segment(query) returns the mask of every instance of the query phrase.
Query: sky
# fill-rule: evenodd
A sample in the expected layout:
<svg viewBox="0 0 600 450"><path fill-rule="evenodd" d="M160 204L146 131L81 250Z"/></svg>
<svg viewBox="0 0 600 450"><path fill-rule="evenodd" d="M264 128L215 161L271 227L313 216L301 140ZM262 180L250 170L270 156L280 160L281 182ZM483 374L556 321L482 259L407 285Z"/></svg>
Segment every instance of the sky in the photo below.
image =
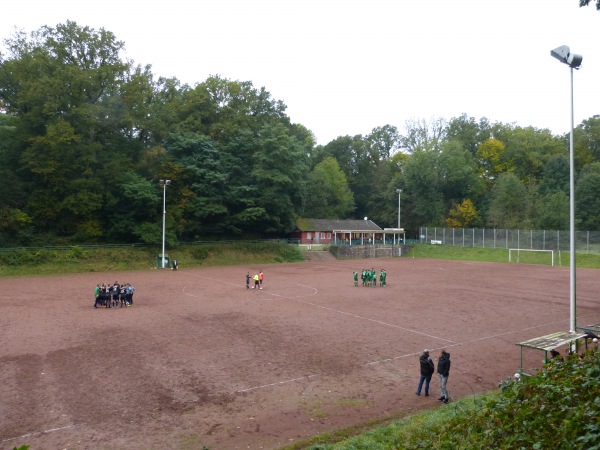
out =
<svg viewBox="0 0 600 450"><path fill-rule="evenodd" d="M5 4L0 19L0 41L10 37L15 29L31 32L45 25L53 27L69 20L98 30L104 28L126 44L124 57L142 65L151 65L154 76L173 77L192 86L214 75L237 81L250 81L257 88L264 87L274 99L285 102L292 123L300 123L314 133L317 143L323 145L340 136L368 135L374 128L392 124L403 134L407 121L449 119L465 114L470 117L549 130L555 134L569 133L571 121L570 68L550 56L550 50L565 44L584 58L580 71L574 71L574 125L600 112L600 12L592 5L580 9L577 0L270 0L101 0L27 0Z"/></svg>

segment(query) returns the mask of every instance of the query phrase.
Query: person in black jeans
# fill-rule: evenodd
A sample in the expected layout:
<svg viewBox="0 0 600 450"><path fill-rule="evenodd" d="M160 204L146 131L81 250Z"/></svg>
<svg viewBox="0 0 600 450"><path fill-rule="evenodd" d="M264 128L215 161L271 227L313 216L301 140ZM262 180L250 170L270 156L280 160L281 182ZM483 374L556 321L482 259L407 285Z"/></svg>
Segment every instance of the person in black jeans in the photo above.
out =
<svg viewBox="0 0 600 450"><path fill-rule="evenodd" d="M429 352L426 348L421 355L419 359L420 367L420 378L416 394L420 396L424 381L425 383L425 396L429 396L429 388L431 379L434 372L434 363L429 354Z"/></svg>
<svg viewBox="0 0 600 450"><path fill-rule="evenodd" d="M444 350L442 350L438 361L438 365L437 372L439 377L440 383L441 396L437 399L448 404L449 398L446 386L449 374L451 362L450 361L450 354Z"/></svg>

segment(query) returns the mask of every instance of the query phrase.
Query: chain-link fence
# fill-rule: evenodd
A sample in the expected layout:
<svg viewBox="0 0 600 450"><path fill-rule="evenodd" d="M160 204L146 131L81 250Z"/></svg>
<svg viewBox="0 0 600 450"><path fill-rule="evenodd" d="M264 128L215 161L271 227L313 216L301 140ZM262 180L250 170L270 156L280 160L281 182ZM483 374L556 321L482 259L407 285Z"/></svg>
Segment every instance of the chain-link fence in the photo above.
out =
<svg viewBox="0 0 600 450"><path fill-rule="evenodd" d="M420 242L470 247L497 248L512 249L570 251L570 238L569 231L552 230L491 229L461 228L420 227ZM600 254L600 231L576 231L575 236L575 248L577 252L586 253Z"/></svg>

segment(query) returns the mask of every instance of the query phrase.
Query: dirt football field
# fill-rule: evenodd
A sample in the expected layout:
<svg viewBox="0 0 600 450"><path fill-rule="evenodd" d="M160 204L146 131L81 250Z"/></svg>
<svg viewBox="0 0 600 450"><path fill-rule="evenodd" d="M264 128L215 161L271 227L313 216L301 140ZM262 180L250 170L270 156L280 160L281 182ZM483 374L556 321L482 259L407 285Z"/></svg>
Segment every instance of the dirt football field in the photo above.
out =
<svg viewBox="0 0 600 450"><path fill-rule="evenodd" d="M452 364L448 384L451 397L458 398L493 389L520 367L520 351L516 343L569 328L569 268L562 267L464 262L408 258L338 261L317 252L310 262L287 264L141 271L0 279L0 449L28 444L33 449L277 449L325 431L391 415L405 416L424 409L453 407L437 401L440 386L434 376L430 397L414 395L419 377L418 355L427 347L436 362L440 348L449 351ZM577 269L577 324L600 323L600 271ZM134 307L93 309L95 284L116 282L135 285ZM354 287L352 272L372 267L387 270L387 287ZM541 367L544 353L528 349L523 352L525 369ZM263 290L246 288L245 275L264 270Z"/></svg>

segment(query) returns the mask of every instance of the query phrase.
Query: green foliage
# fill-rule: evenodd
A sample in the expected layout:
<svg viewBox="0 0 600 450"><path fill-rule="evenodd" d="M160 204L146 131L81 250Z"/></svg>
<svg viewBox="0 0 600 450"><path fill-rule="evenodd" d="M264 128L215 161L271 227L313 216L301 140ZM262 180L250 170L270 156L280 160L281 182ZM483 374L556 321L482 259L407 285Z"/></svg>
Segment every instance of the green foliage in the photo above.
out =
<svg viewBox="0 0 600 450"><path fill-rule="evenodd" d="M311 450L394 449L511 449L527 448L536 449L552 449L600 450L600 352L596 349L588 351L582 359L577 354L561 363L551 363L535 376L523 376L519 379L508 379L500 384L501 392L493 392L480 397L466 398L434 410L418 414L408 419L392 422L356 436L332 442L332 436L312 439L312 443L297 444L287 449L307 448Z"/></svg>
<svg viewBox="0 0 600 450"><path fill-rule="evenodd" d="M480 448L530 448L583 449L600 448L600 351L588 351L584 358L574 355L570 357L564 362L550 362L543 371L535 376L523 376L517 381L507 381L501 384L503 395L487 403L484 408L466 420L462 417L451 421L441 430L444 436L444 446L457 445L453 448L471 448L476 445Z"/></svg>
<svg viewBox="0 0 600 450"><path fill-rule="evenodd" d="M304 213L305 217L329 219L347 218L354 209L354 201L352 192L349 187L345 174L342 172L336 159L329 156L315 166L313 170L308 176L306 203Z"/></svg>
<svg viewBox="0 0 600 450"><path fill-rule="evenodd" d="M579 226L584 229L588 229L593 230L600 229L600 214L597 213L600 211L600 162L596 162L585 167L581 173L577 184L575 197L578 216Z"/></svg>
<svg viewBox="0 0 600 450"><path fill-rule="evenodd" d="M495 228L515 228L526 227L527 220L528 202L528 194L527 189L514 173L504 173L499 177L494 186L492 193L492 199L488 215L488 223Z"/></svg>
<svg viewBox="0 0 600 450"><path fill-rule="evenodd" d="M166 228L171 243L260 233L263 237L280 236L293 230L296 217L305 213L316 218L370 218L383 228L396 224L396 189L402 188L402 226L412 234L419 226L442 225L453 207L469 198L481 216L481 227L535 227L565 228L564 195L569 196L567 136L554 136L547 130L490 122L486 117L477 120L464 114L451 119L409 120L402 134L394 125L377 126L367 135L340 136L323 146L316 146L313 133L301 124L292 124L282 101L273 99L267 89L254 87L252 83L211 76L191 87L174 78L155 78L150 68L122 59L124 44L106 29L96 30L68 21L53 27L45 26L29 35L19 31L4 41L6 52L0 54L0 231L0 246L117 242L160 242L162 216L160 178L172 179L167 202ZM600 115L584 120L575 130L575 171L577 175L577 227L600 230L599 186L593 168L600 160ZM492 190L505 174L512 172L521 185L513 184L516 193Z"/></svg>
<svg viewBox="0 0 600 450"><path fill-rule="evenodd" d="M82 247L74 246L61 249L17 249L0 251L0 276L53 274L114 271L119 270L144 270L156 268L156 256L161 252L159 246ZM305 259L297 247L283 243L258 241L228 241L171 247L167 248L171 259L177 259L181 267L229 265L256 263L298 262Z"/></svg>

